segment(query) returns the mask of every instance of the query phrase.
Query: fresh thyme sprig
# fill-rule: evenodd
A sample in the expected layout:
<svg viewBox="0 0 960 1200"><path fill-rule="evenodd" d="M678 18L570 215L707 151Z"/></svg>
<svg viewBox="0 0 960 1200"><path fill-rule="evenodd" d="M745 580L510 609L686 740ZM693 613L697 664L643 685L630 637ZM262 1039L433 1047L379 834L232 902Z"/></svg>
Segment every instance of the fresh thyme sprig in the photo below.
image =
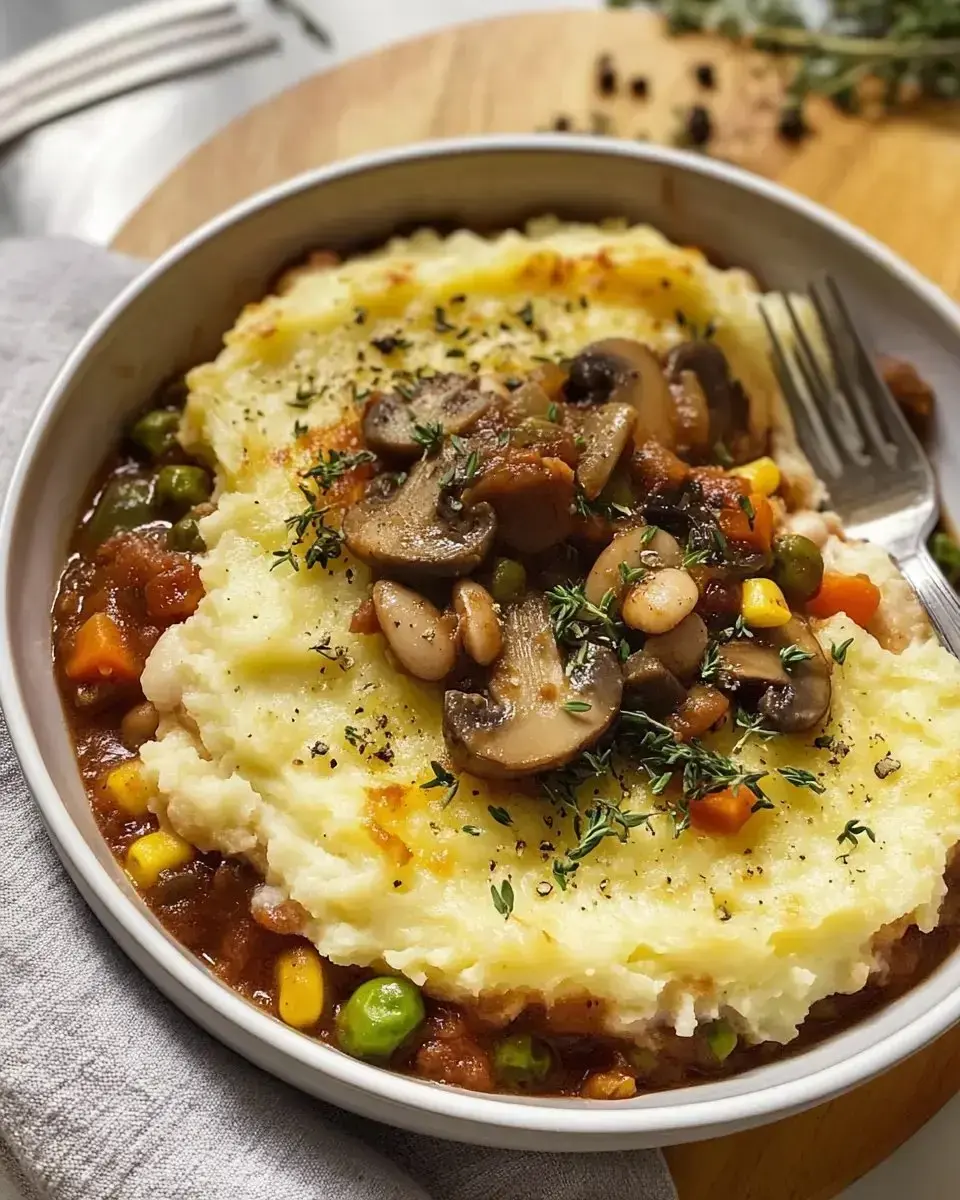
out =
<svg viewBox="0 0 960 1200"><path fill-rule="evenodd" d="M459 787L459 779L446 769L437 760L431 760L430 765L434 773L431 779L420 785L422 790L429 790L437 788L445 788L446 792L442 802L442 807L447 807L457 794Z"/></svg>
<svg viewBox="0 0 960 1200"><path fill-rule="evenodd" d="M892 109L911 97L960 98L960 9L954 0L836 0L826 20L815 26L807 17L808 7L797 0L658 0L672 33L699 32L716 33L734 40L752 42L757 48L795 57L799 63L789 88L788 110L798 111L805 97L812 93L824 94L845 110L855 110L859 105L858 86L869 77L880 81L884 88L884 104ZM630 7L634 0L607 0L610 7Z"/></svg>
<svg viewBox="0 0 960 1200"><path fill-rule="evenodd" d="M285 561L295 570L299 572L299 559L292 548L307 543L304 561L308 569L318 565L325 569L329 562L342 554L343 536L340 531L326 525L326 515L330 510L329 506L318 507L318 495L301 483L298 488L308 504L300 513L287 517L284 525L293 535L292 547L273 552L274 561L271 566L271 571Z"/></svg>
<svg viewBox="0 0 960 1200"><path fill-rule="evenodd" d="M325 459L324 452L320 452L317 462L303 473L303 477L313 479L321 491L326 491L348 471L362 465L375 461L375 455L368 450L348 452L330 448Z"/></svg>
<svg viewBox="0 0 960 1200"><path fill-rule="evenodd" d="M441 447L444 436L443 424L437 423L415 424L411 435L413 440L423 448L425 454L429 456L437 452Z"/></svg>

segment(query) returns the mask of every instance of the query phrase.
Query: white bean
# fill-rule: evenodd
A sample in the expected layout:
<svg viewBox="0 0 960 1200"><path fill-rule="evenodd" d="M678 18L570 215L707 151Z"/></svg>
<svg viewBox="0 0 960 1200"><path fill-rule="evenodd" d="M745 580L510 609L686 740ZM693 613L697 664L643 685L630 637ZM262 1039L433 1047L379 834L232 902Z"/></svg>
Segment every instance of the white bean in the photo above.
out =
<svg viewBox="0 0 960 1200"><path fill-rule="evenodd" d="M631 586L624 599L622 613L624 621L632 628L651 634L663 634L673 629L694 610L699 598L698 586L688 572L678 568L668 567L650 574Z"/></svg>
<svg viewBox="0 0 960 1200"><path fill-rule="evenodd" d="M441 679L452 670L456 657L456 618L451 614L443 614L428 600L413 590L391 581L380 580L373 587L373 603L380 626L391 650L402 667L416 678L433 681Z"/></svg>
<svg viewBox="0 0 960 1200"><path fill-rule="evenodd" d="M500 655L502 647L502 633L494 601L488 590L474 580L464 579L454 585L452 595L454 608L459 617L459 631L465 651L477 663L485 666L490 664Z"/></svg>
<svg viewBox="0 0 960 1200"><path fill-rule="evenodd" d="M657 529L651 538L649 528L641 525L618 534L604 549L597 558L586 580L585 593L587 600L598 605L608 590L619 596L625 590L619 566L634 568L643 565L651 569L663 566L678 566L683 556L676 540L666 531Z"/></svg>

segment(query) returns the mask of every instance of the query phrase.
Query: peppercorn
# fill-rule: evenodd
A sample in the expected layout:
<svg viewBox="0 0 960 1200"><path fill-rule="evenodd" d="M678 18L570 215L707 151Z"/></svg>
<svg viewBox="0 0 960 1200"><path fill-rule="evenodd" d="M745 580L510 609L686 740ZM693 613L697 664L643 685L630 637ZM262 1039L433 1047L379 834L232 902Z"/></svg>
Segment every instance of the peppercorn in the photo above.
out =
<svg viewBox="0 0 960 1200"><path fill-rule="evenodd" d="M713 66L709 63L701 63L695 67L695 75L698 85L705 90L713 90L715 86L715 75Z"/></svg>
<svg viewBox="0 0 960 1200"><path fill-rule="evenodd" d="M713 132L711 117L707 109L701 105L693 105L689 112L686 124L686 132L689 142L692 146L699 147L705 146L711 139Z"/></svg>
<svg viewBox="0 0 960 1200"><path fill-rule="evenodd" d="M633 97L637 99L646 99L649 93L649 85L646 76L634 76L630 82L630 90Z"/></svg>
<svg viewBox="0 0 960 1200"><path fill-rule="evenodd" d="M777 129L778 136L785 141L795 143L802 141L811 131L806 121L801 107L797 105L788 105L783 108L780 114Z"/></svg>
<svg viewBox="0 0 960 1200"><path fill-rule="evenodd" d="M610 54L602 54L597 61L597 88L601 95L610 96L617 91L617 76Z"/></svg>

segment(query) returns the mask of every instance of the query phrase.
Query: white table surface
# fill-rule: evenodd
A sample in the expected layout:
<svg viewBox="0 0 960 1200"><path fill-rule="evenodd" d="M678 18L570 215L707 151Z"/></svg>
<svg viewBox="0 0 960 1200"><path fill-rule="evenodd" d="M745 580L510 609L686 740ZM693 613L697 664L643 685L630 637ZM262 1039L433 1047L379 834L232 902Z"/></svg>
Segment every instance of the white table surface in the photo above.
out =
<svg viewBox="0 0 960 1200"><path fill-rule="evenodd" d="M328 51L303 35L297 22L265 0L244 0L254 17L282 32L283 51L188 79L163 83L133 95L120 97L37 132L0 155L0 236L17 232L67 234L106 243L142 199L189 152L236 115L309 74L400 39L428 32L447 24L527 9L601 8L601 0L383 0L299 0L332 35L335 47ZM841 1200L950 1200L960 1197L960 1100L958 1096L893 1156L846 1191ZM122 5L123 0L0 0L0 58L60 29ZM23 1193L0 1164L0 1200L27 1200Z"/></svg>

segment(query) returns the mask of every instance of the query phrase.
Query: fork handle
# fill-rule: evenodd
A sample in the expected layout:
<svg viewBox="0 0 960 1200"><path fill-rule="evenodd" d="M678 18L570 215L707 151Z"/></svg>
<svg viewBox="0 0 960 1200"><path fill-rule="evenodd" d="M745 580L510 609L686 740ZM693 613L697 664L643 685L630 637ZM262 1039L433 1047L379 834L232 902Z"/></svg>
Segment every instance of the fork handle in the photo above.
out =
<svg viewBox="0 0 960 1200"><path fill-rule="evenodd" d="M943 644L955 655L960 657L960 597L946 580L927 549L921 545L915 552L898 560L901 572L917 594L928 614Z"/></svg>

